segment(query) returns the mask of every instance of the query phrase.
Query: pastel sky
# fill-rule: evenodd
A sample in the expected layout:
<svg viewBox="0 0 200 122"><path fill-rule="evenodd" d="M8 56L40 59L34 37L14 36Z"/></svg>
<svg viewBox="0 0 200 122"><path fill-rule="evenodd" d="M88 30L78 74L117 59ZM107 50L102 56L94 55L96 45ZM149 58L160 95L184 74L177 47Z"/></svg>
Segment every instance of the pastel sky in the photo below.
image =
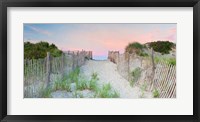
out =
<svg viewBox="0 0 200 122"><path fill-rule="evenodd" d="M27 41L35 43L41 41L46 41L50 43L54 43L58 48L64 51L71 50L84 50L89 51L89 50L93 51L93 55L94 59L106 59L107 57L108 51L120 51L120 53L123 53L125 48L129 43L134 42L139 42L143 44L147 42L162 40L165 41L167 40L176 43L176 24L134 24L130 23L122 24L86 24L68 23L63 24L24 24L24 41Z"/></svg>

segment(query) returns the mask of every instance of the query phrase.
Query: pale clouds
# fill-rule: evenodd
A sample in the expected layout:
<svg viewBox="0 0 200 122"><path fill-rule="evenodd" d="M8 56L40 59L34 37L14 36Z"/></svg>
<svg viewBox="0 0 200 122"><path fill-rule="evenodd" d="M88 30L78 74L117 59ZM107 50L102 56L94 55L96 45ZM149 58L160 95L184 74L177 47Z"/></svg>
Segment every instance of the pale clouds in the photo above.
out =
<svg viewBox="0 0 200 122"><path fill-rule="evenodd" d="M44 30L40 28L29 25L26 25L27 27L36 32L42 34L49 36L53 35L52 34L52 33L46 30Z"/></svg>

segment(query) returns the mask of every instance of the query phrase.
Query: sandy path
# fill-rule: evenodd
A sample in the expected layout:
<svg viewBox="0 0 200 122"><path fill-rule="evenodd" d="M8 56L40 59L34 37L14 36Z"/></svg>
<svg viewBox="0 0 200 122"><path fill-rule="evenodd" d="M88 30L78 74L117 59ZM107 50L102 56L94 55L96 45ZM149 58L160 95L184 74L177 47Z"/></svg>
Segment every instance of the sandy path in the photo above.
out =
<svg viewBox="0 0 200 122"><path fill-rule="evenodd" d="M112 87L120 93L120 97L123 98L140 98L142 93L141 92L140 88L136 86L132 87L130 86L129 82L120 75L117 70L117 65L107 60L108 61L101 61L89 60L86 64L81 67L81 72L88 77L91 77L91 74L95 72L98 74L99 79L99 83L110 83ZM145 93L144 97L151 97L151 94L149 93Z"/></svg>

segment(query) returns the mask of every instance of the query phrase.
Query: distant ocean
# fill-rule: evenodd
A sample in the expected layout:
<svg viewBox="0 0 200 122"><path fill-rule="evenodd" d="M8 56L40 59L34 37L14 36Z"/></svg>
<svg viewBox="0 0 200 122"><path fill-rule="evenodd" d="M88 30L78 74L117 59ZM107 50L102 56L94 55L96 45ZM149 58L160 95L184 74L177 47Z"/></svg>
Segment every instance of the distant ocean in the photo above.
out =
<svg viewBox="0 0 200 122"><path fill-rule="evenodd" d="M96 60L107 60L107 56L97 56L93 55L93 59Z"/></svg>

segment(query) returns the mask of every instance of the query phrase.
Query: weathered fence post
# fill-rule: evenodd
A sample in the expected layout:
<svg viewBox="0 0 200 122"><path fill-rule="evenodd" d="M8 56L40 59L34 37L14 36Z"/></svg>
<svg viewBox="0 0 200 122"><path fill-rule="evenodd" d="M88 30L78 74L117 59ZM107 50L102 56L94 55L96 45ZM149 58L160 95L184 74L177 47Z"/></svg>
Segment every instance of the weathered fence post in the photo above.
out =
<svg viewBox="0 0 200 122"><path fill-rule="evenodd" d="M154 86L154 81L153 81L155 73L155 69L154 56L154 52L153 48L151 48L152 56L151 54L152 62L152 66L153 64L152 68L151 81L151 87L152 85L151 90L153 90Z"/></svg>
<svg viewBox="0 0 200 122"><path fill-rule="evenodd" d="M92 56L92 51L89 51L90 59L94 58Z"/></svg>
<svg viewBox="0 0 200 122"><path fill-rule="evenodd" d="M77 58L78 58L77 62L77 66L79 66L80 60L80 55L78 50L77 54Z"/></svg>
<svg viewBox="0 0 200 122"><path fill-rule="evenodd" d="M75 60L74 51L72 54L72 70L76 69L75 68L75 63L74 65Z"/></svg>
<svg viewBox="0 0 200 122"><path fill-rule="evenodd" d="M130 55L127 51L126 54L125 54L127 58L127 67L128 77L128 81L130 81L130 65L129 67L130 63Z"/></svg>
<svg viewBox="0 0 200 122"><path fill-rule="evenodd" d="M119 63L119 52L118 50L117 57L117 66Z"/></svg>
<svg viewBox="0 0 200 122"><path fill-rule="evenodd" d="M155 72L155 68L154 57L154 52L152 47L151 51L152 49L152 54L151 59L152 57L152 62L153 68L152 66L152 71Z"/></svg>
<svg viewBox="0 0 200 122"><path fill-rule="evenodd" d="M50 69L51 71L50 66L50 52L47 52L46 63L46 86L49 84L50 80L50 71L51 73Z"/></svg>
<svg viewBox="0 0 200 122"><path fill-rule="evenodd" d="M64 72L65 62L64 58L65 60L65 56L63 52L61 58L61 64L62 62L61 67L61 71L62 79L64 76Z"/></svg>

